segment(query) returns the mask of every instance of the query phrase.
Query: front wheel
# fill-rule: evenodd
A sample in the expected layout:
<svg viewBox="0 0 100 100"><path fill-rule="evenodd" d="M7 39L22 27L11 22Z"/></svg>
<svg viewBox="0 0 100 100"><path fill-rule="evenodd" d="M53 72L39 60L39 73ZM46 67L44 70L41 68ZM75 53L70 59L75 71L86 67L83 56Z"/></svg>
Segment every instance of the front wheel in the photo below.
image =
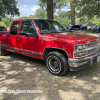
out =
<svg viewBox="0 0 100 100"><path fill-rule="evenodd" d="M62 53L61 52L53 51L54 52L49 52L51 53L47 54L46 60L46 64L48 69L52 74L60 76L58 75L64 75L68 70L68 60L66 56Z"/></svg>

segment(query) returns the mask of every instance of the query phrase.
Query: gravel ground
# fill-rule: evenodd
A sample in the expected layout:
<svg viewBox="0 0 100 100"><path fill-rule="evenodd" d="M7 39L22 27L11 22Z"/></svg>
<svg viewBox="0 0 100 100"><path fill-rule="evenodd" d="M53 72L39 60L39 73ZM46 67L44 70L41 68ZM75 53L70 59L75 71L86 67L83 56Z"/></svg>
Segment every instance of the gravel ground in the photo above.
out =
<svg viewBox="0 0 100 100"><path fill-rule="evenodd" d="M0 93L0 100L100 100L100 62L96 63L98 64L93 64L93 65L83 70L76 72L69 72L64 76L61 77L55 76L49 73L45 65L45 62L40 60L35 59L21 55L12 53L10 55L2 56L0 56L0 90L43 90L43 93Z"/></svg>

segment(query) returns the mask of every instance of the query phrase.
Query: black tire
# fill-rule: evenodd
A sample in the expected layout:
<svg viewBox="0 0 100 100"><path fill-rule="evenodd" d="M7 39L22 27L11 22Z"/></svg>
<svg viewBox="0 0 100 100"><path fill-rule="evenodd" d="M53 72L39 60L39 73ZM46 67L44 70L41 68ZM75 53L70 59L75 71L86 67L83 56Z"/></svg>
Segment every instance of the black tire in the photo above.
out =
<svg viewBox="0 0 100 100"><path fill-rule="evenodd" d="M7 54L7 51L3 49L1 43L0 45L0 56L5 56L3 55Z"/></svg>
<svg viewBox="0 0 100 100"><path fill-rule="evenodd" d="M47 67L50 72L51 73L55 75L60 76L66 74L68 70L68 59L63 53L55 51L48 53L46 57L46 61L45 59Z"/></svg>

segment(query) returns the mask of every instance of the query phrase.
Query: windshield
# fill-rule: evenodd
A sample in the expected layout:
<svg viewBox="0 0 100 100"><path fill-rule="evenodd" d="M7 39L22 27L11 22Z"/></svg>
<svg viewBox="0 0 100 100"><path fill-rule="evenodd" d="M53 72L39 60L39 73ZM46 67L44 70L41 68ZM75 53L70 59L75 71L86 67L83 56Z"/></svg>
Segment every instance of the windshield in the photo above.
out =
<svg viewBox="0 0 100 100"><path fill-rule="evenodd" d="M56 21L42 20L35 20L35 22L39 29L41 34L47 34L54 33L67 32L67 30Z"/></svg>

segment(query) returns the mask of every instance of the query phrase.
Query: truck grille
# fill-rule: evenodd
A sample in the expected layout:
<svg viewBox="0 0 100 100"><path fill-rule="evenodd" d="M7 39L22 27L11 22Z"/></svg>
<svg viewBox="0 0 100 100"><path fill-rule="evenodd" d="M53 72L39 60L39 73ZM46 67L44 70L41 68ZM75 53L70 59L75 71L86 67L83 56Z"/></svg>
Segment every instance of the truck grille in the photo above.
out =
<svg viewBox="0 0 100 100"><path fill-rule="evenodd" d="M88 44L88 48L93 48L93 49L89 50L87 55L90 55L96 53L98 51L98 41L94 42ZM95 48L96 46L97 48ZM93 47L94 47L94 48Z"/></svg>
<svg viewBox="0 0 100 100"><path fill-rule="evenodd" d="M95 53L99 50L97 49L91 49L93 50L89 50L87 55L90 55Z"/></svg>
<svg viewBox="0 0 100 100"><path fill-rule="evenodd" d="M74 50L75 49L73 53L73 58L79 58L91 55L96 53L99 52L99 42L97 41L88 43L83 44L79 44L77 47L77 45L74 46ZM83 49L78 49L77 50L78 46L81 45L80 48L85 48ZM75 47L76 46L76 49ZM75 52L75 50L76 50L76 51Z"/></svg>
<svg viewBox="0 0 100 100"><path fill-rule="evenodd" d="M98 42L93 42L88 44L88 48L89 48L93 47L98 46Z"/></svg>

